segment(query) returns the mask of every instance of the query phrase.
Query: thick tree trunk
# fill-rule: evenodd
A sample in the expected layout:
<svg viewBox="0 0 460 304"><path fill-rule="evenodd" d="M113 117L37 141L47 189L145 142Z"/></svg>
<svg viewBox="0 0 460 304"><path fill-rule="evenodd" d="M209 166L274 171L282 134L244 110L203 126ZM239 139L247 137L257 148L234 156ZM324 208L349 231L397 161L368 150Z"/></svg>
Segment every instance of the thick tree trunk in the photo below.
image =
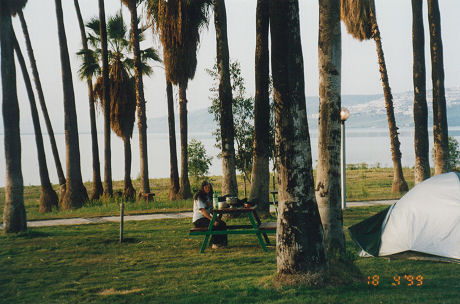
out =
<svg viewBox="0 0 460 304"><path fill-rule="evenodd" d="M186 94L187 84L181 83L183 84L179 84L179 111L180 127L181 149L181 170L180 185L180 189L177 195L177 199L184 199L191 198L192 196L188 174L188 132L187 109L187 103Z"/></svg>
<svg viewBox="0 0 460 304"><path fill-rule="evenodd" d="M92 81L90 77L87 80L88 93L90 116L91 135L92 143L92 151L93 179L92 192L90 198L91 200L95 200L99 198L103 193L103 188L101 179L100 168L99 154L97 132L95 111L94 102L94 96L92 88ZM87 39L84 24L79 5L78 0L74 0L74 5L75 7L81 35L83 49L88 51Z"/></svg>
<svg viewBox="0 0 460 304"><path fill-rule="evenodd" d="M44 119L48 134L51 146L51 148L56 168L60 187L60 197L62 198L65 192L65 186L66 182L62 167L52 126L48 113L46 104L36 62L35 57L31 43L30 37L25 19L22 11L18 12L21 25L25 39L29 60L31 64L32 73L36 90Z"/></svg>
<svg viewBox="0 0 460 304"><path fill-rule="evenodd" d="M434 148L434 159L435 175L449 172L448 132L444 79L443 48L441 34L441 23L440 18L439 5L437 0L428 0L428 17L430 32L430 43L431 57L432 75L433 97L433 126Z"/></svg>
<svg viewBox="0 0 460 304"><path fill-rule="evenodd" d="M251 176L251 189L249 199L251 201L256 201L259 215L264 216L269 214L269 185L270 179L269 166L270 140L269 136L270 122L269 87L269 50L268 45L269 23L269 0L258 0L256 14L256 39L255 62L255 81L254 122L254 126L255 130L253 146L253 164Z"/></svg>
<svg viewBox="0 0 460 304"><path fill-rule="evenodd" d="M6 167L5 182L5 198L3 218L3 233L15 233L27 230L26 214L24 205L23 188L23 181L21 165L21 147L19 123L19 108L16 83L16 72L14 60L13 41L13 30L11 18L7 1L0 1L0 31L1 65L2 97L2 109L4 129L5 167Z"/></svg>
<svg viewBox="0 0 460 304"><path fill-rule="evenodd" d="M39 212L51 212L53 208L58 208L58 197L51 184L49 177L43 141L40 123L35 99L31 82L23 55L16 37L13 32L14 47L22 73L29 101L34 129L39 169L39 173L41 184L41 192L39 204Z"/></svg>
<svg viewBox="0 0 460 304"><path fill-rule="evenodd" d="M271 59L273 75L275 110L275 129L278 146L279 170L280 182L278 186L279 200L277 228L277 263L278 279L282 282L298 276L309 278L313 278L327 268L328 263L323 240L323 230L315 197L310 142L306 110L303 59L301 44L298 3L296 0L286 1L270 0Z"/></svg>
<svg viewBox="0 0 460 304"><path fill-rule="evenodd" d="M123 196L128 199L134 199L136 194L135 190L132 184L131 175L131 162L132 158L131 147L130 138L123 138L124 146L125 160L124 187L124 191Z"/></svg>
<svg viewBox="0 0 460 304"><path fill-rule="evenodd" d="M425 50L423 16L423 0L412 0L412 14L413 18L412 27L413 57L413 73L414 95L414 137L415 159L414 175L415 177L415 185L430 177L429 152L428 121L428 113L426 97L426 81L425 58Z"/></svg>
<svg viewBox="0 0 460 304"><path fill-rule="evenodd" d="M167 98L168 108L168 117L169 137L170 159L170 181L169 196L169 200L175 200L180 188L179 183L179 179L177 157L176 141L175 126L174 103L173 96L172 83L167 80L166 83Z"/></svg>
<svg viewBox="0 0 460 304"><path fill-rule="evenodd" d="M230 79L229 62L229 54L227 34L227 26L225 0L214 0L214 17L216 32L216 42L217 64L219 76L219 88L220 110L221 119L220 123L222 140L222 155L223 171L222 194L227 195L238 196L238 189L236 177L236 167L234 141L234 131L232 107L232 91Z"/></svg>
<svg viewBox="0 0 460 304"><path fill-rule="evenodd" d="M401 193L409 190L403 175L401 160L400 142L398 136L398 128L397 128L394 114L393 99L389 83L385 60L381 40L379 29L374 15L372 17L373 38L376 44L376 48L378 56L379 66L385 101L385 106L387 114L389 128L391 147L393 166L394 170L392 188L392 193Z"/></svg>
<svg viewBox="0 0 460 304"><path fill-rule="evenodd" d="M111 197L113 194L111 160L111 139L110 116L110 99L109 76L108 54L106 22L104 0L98 0L99 8L100 35L101 39L102 67L103 91L102 98L104 107L104 177L104 196Z"/></svg>
<svg viewBox="0 0 460 304"><path fill-rule="evenodd" d="M147 126L146 111L142 75L142 68L140 52L139 34L137 13L135 1L129 1L129 8L131 15L131 42L133 46L134 60L135 82L137 109L138 119L139 139L140 161L140 171L141 177L139 195L150 193L148 166L147 139Z"/></svg>
<svg viewBox="0 0 460 304"><path fill-rule="evenodd" d="M66 167L67 171L66 184L66 191L64 196L61 200L62 207L65 211L67 209L80 208L88 199L88 195L82 181L80 162L79 141L78 132L77 117L75 105L75 98L68 50L64 24L61 0L55 0L59 42L60 50L61 64L63 87L63 98L65 117L65 131L66 153Z"/></svg>
<svg viewBox="0 0 460 304"><path fill-rule="evenodd" d="M343 230L343 216L341 206L341 196L340 173L341 121L340 117L341 105L341 36L340 13L340 0L326 0L319 2L319 32L318 45L319 79L319 95L320 101L318 126L319 130L318 141L318 161L316 181L316 197L323 226L326 249L330 253L345 253L345 238Z"/></svg>

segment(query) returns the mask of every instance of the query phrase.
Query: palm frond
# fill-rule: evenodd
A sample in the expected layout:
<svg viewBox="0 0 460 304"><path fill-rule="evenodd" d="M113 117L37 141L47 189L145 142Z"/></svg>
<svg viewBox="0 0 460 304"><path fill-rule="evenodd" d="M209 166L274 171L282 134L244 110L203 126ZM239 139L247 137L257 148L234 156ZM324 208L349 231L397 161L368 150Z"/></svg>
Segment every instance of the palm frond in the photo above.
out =
<svg viewBox="0 0 460 304"><path fill-rule="evenodd" d="M93 17L86 23L86 27L91 30L93 35L100 36L100 22L98 18L99 17Z"/></svg>
<svg viewBox="0 0 460 304"><path fill-rule="evenodd" d="M368 40L374 37L373 36L372 23L375 22L375 4L374 0L341 0L341 19L344 23L349 34L350 34L356 39L361 40Z"/></svg>
<svg viewBox="0 0 460 304"><path fill-rule="evenodd" d="M124 40L127 32L127 28L125 24L121 15L120 14L116 14L108 19L107 26L107 33L108 39L119 41Z"/></svg>
<svg viewBox="0 0 460 304"><path fill-rule="evenodd" d="M141 60L142 62L146 62L150 60L156 61L158 62L162 62L161 58L160 58L155 49L151 48L147 48L142 50L141 51Z"/></svg>
<svg viewBox="0 0 460 304"><path fill-rule="evenodd" d="M82 49L77 52L77 55L81 58L82 62L78 71L79 76L81 80L85 79L86 78L94 78L99 75L100 75L100 68L99 63L98 54L92 50L86 49L88 50Z"/></svg>

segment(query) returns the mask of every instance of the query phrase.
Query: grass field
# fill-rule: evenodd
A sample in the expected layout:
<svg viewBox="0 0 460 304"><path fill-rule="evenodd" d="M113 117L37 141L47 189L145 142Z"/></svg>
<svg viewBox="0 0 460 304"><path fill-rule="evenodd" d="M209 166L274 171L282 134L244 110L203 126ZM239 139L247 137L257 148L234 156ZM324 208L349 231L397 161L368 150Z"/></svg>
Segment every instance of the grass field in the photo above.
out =
<svg viewBox="0 0 460 304"><path fill-rule="evenodd" d="M393 172L393 168L366 168L362 166L351 166L347 171L347 201L353 201L395 199L400 198L401 194L395 194L391 193L391 188ZM24 197L28 220L80 217L91 217L115 215L119 213L119 203L120 199L110 199L93 201L87 202L84 207L76 210L60 211L54 211L50 213L43 214L38 212L40 190L40 186L26 186L24 189ZM168 200L169 184L168 178L150 180L151 190L156 195L154 203L147 204L143 201L133 202L129 202L125 205L125 209L128 214L132 214L168 212L191 210L192 206L192 200L180 200L172 202ZM405 167L404 175L411 189L414 183L413 170ZM221 176L214 176L210 178L214 186L214 189L220 192L221 186ZM3 217L4 196L4 188L0 188L0 221ZM114 192L122 190L123 182L117 181L113 183ZM242 179L238 178L240 197L244 197L244 188ZM139 190L139 181L134 179L133 183L135 188ZM92 187L90 182L84 184L89 191ZM55 186L56 191L59 186Z"/></svg>
<svg viewBox="0 0 460 304"><path fill-rule="evenodd" d="M458 279L460 265L436 262L403 260L382 258L357 258L355 248L347 234L347 248L354 256L356 265L362 273L363 280L339 287L311 288L297 286L278 288L273 287L273 278L276 271L276 254L274 246L263 252L255 236L230 235L228 248L216 250L209 249L203 254L198 253L203 237L188 237L190 219L176 220L168 219L125 223L125 236L128 242L121 244L117 242L118 224L101 224L61 227L34 228L21 235L0 236L0 303L252 303L458 303L460 295L460 283ZM382 206L347 209L344 214L344 223L346 227L381 210ZM416 280L410 287L404 275L423 276L423 284ZM402 277L400 285L392 286L394 276ZM379 276L378 285L372 286L372 278L375 274ZM228 219L236 223L244 219ZM371 284L368 285L367 276L371 276Z"/></svg>

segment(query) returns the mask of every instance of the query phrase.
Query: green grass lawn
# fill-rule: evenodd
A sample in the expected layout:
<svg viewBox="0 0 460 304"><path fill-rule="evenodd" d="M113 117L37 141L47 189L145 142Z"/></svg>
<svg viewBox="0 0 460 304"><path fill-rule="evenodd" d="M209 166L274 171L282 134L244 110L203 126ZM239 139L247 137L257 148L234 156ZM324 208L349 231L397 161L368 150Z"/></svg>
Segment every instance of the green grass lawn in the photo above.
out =
<svg viewBox="0 0 460 304"><path fill-rule="evenodd" d="M391 193L391 188L393 172L393 168L364 168L358 167L347 170L347 201L354 201L376 200L391 199L399 199L402 194L395 194ZM107 199L87 202L84 207L76 210L60 211L54 211L50 213L43 214L38 212L40 192L40 186L26 186L24 189L24 199L28 220L34 220L58 218L85 217L107 216L119 214L119 205L120 199ZM168 201L169 185L169 178L150 179L151 190L155 195L155 202L147 204L143 201L131 202L126 202L125 207L126 213L132 214L186 211L190 211L192 207L192 200ZM405 167L404 174L410 188L413 187L414 181L413 170ZM220 193L222 177L218 176L210 177L215 189ZM3 218L4 194L4 188L0 188L0 222ZM242 178L239 176L238 181L239 185L240 197L244 197L244 187ZM122 190L123 184L120 180L113 183L114 192ZM139 180L134 180L133 184L136 189L139 189ZM92 184L88 182L85 185L89 192ZM192 188L196 187L192 181ZM54 188L58 191L58 185ZM249 193L249 185L247 190ZM273 187L271 183L271 190Z"/></svg>
<svg viewBox="0 0 460 304"><path fill-rule="evenodd" d="M203 255L199 253L202 240L201 236L188 237L188 230L191 226L190 219L173 220L173 219L124 223L127 242L122 244L117 243L119 224L99 224L78 226L35 228L22 235L0 236L0 303L210 303L458 303L460 294L460 283L458 279L460 265L436 262L401 260L390 260L383 258L356 258L355 263L362 273L364 280L347 286L316 289L303 287L274 288L272 283L276 268L276 254L274 246L268 248L268 253L262 250L255 236L230 235L228 248L216 250L207 249ZM382 210L382 206L346 209L344 219L346 227ZM404 275L423 276L423 285L407 286L407 281L401 279L401 286L392 286L394 275L404 278ZM368 285L367 276L379 275L379 286ZM356 251L347 234L347 247L350 252ZM228 219L228 222L241 222L243 219Z"/></svg>

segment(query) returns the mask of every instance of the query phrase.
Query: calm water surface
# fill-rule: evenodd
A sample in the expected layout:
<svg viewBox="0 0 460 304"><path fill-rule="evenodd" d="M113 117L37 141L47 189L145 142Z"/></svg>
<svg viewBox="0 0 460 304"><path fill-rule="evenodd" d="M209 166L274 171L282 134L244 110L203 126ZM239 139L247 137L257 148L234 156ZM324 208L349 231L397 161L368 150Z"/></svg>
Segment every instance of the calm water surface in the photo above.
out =
<svg viewBox="0 0 460 304"><path fill-rule="evenodd" d="M387 129L347 129L346 136L346 153L347 163L358 163L365 162L371 165L392 166L390 146L390 142ZM169 139L168 134L159 134L149 133L148 138L149 178L169 177ZM34 134L22 134L21 138L22 146L22 169L24 181L24 185L36 185L40 183ZM83 181L90 181L92 177L91 135L87 133L79 135L80 143L81 166ZM112 170L113 180L122 180L124 175L124 156L122 140L112 134L111 142L112 150ZM215 156L220 152L214 146L215 141L211 134L193 134L189 134L189 139L196 138L204 143L208 155L213 156L212 164L209 175L222 175L222 161ZM414 165L413 131L409 129L401 129L400 134L402 161L403 166L410 167ZM131 175L133 179L139 177L139 155L138 134L133 134L132 143L132 168ZM52 183L58 183L57 176L48 136L44 134L45 151L47 155L47 162ZM5 186L4 137L0 135L0 186ZM65 172L65 143L64 134L55 134L62 164ZM312 154L314 165L317 159L317 130L312 130L311 135ZM103 134L98 134L101 165L101 173L103 177ZM460 141L460 126L449 129L449 134ZM179 134L176 139L178 144L177 150L180 166L180 157ZM430 152L432 148L432 137L430 137Z"/></svg>

